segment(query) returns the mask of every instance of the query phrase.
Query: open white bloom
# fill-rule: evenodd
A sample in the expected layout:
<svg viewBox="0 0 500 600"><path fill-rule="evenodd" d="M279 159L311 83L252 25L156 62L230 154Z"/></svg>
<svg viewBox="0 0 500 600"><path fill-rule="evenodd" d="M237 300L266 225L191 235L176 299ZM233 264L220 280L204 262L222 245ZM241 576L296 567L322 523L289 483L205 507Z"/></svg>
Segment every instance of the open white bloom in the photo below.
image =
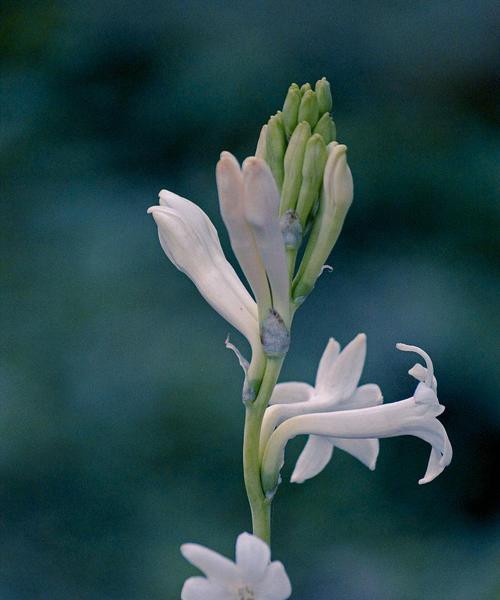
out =
<svg viewBox="0 0 500 600"><path fill-rule="evenodd" d="M278 561L270 562L270 550L267 544L257 537L247 533L243 533L238 536L236 544L236 562L231 561L216 552L198 544L185 544L181 546L181 552L185 558L204 573L205 577L191 577L184 584L181 595L181 600L285 600L291 596L291 585L282 563Z"/></svg>
<svg viewBox="0 0 500 600"><path fill-rule="evenodd" d="M281 383L276 386L265 414L261 434L261 457L264 453L266 444L275 428L287 419L305 414L341 411L378 405L384 401L378 384L366 384L358 387L366 356L366 334L359 334L341 352L339 343L331 337L328 343L319 364L314 387L306 383L294 382ZM298 460L291 478L292 482L301 483L322 471L331 459L334 448L337 447L351 454L372 470L375 468L379 447L378 439L349 439L311 435L308 440Z"/></svg>
<svg viewBox="0 0 500 600"><path fill-rule="evenodd" d="M440 474L452 459L452 448L445 429L436 417L445 410L438 400L431 358L420 348L403 344L396 344L399 350L416 352L425 359L426 367L413 367L409 372L420 381L412 397L398 402L365 408L316 414L306 414L288 419L277 428L271 436L267 444L262 464L262 481L264 489L268 494L272 494L278 485L279 473L284 460L285 447L289 439L302 434L312 434L324 437L351 439L382 438L409 435L419 437L430 444L432 448L426 472L423 478L419 480L420 484L428 483Z"/></svg>

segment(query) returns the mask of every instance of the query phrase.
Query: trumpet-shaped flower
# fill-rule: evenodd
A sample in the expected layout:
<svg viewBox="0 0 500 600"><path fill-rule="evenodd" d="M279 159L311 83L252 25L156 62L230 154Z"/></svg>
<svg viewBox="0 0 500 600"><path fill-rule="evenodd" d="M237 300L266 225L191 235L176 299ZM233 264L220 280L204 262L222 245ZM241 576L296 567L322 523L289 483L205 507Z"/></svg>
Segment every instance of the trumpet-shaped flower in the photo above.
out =
<svg viewBox="0 0 500 600"><path fill-rule="evenodd" d="M396 344L399 350L415 352L425 359L426 367L413 367L409 372L420 381L412 397L398 402L365 408L316 414L307 414L290 418L279 426L271 436L267 444L262 463L262 481L264 489L269 495L273 494L278 484L280 470L284 460L284 452L287 441L300 434L310 434L327 437L350 439L382 438L409 435L419 437L430 444L432 448L426 472L423 478L419 480L420 484L428 483L440 474L452 459L452 448L445 429L437 418L444 410L437 397L432 361L424 351L417 347L404 344Z"/></svg>
<svg viewBox="0 0 500 600"><path fill-rule="evenodd" d="M291 585L282 563L278 561L270 561L270 550L267 544L255 536L245 533L238 535L236 546L236 563L213 551L197 544L185 544L181 546L181 552L185 558L204 573L205 577L191 577L184 584L181 595L181 600L285 600L291 596Z"/></svg>
<svg viewBox="0 0 500 600"><path fill-rule="evenodd" d="M259 348L259 331L256 304L241 282L233 268L225 257L215 228L206 214L195 203L163 189L160 193L160 205L147 209L157 223L160 243L167 256L175 266L190 278L203 296L214 309L246 337L254 350Z"/></svg>
<svg viewBox="0 0 500 600"><path fill-rule="evenodd" d="M275 428L288 419L305 414L330 412L374 406L382 403L383 399L380 389L377 384L366 384L358 387L366 356L366 335L360 334L341 351L339 343L331 337L328 343L319 364L314 387L305 383L293 382L282 383L276 386L265 414L261 431L261 457L263 454L268 440ZM316 475L323 470L330 460L335 446L351 454L372 470L375 468L379 447L378 439L348 439L323 436L310 435L308 440L298 460L291 478L293 482L300 483Z"/></svg>

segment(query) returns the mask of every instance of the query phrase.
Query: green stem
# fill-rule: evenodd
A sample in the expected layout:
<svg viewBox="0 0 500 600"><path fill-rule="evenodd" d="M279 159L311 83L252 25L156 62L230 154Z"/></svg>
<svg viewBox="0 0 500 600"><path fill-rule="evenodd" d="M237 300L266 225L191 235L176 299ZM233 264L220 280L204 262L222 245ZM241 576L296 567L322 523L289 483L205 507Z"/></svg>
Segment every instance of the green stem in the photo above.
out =
<svg viewBox="0 0 500 600"><path fill-rule="evenodd" d="M271 531L271 501L266 498L262 488L260 471L259 450L260 432L264 413L279 375L284 358L276 359L268 358L264 374L256 400L246 408L243 450L243 460L245 485L252 516L253 533L270 545Z"/></svg>

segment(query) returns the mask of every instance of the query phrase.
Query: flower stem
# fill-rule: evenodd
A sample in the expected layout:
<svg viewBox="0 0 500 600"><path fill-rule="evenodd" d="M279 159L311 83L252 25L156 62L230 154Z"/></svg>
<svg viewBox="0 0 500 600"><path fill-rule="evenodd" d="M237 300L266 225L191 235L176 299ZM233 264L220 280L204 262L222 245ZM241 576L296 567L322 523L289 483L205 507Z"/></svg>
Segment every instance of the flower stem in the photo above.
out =
<svg viewBox="0 0 500 600"><path fill-rule="evenodd" d="M252 516L253 533L270 545L271 531L271 500L266 497L262 489L259 456L259 448L260 434L263 417L283 363L283 358L268 358L262 381L257 397L253 403L248 405L246 409L243 450L243 460L245 485Z"/></svg>

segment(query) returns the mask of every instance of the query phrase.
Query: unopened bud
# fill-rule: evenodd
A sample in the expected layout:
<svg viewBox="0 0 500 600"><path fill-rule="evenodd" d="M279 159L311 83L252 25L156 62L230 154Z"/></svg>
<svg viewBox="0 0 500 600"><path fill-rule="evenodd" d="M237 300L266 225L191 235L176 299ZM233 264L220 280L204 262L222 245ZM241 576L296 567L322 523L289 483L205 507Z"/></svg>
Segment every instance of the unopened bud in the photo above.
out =
<svg viewBox="0 0 500 600"><path fill-rule="evenodd" d="M301 122L295 129L289 143L284 159L284 178L281 196L280 212L281 216L285 212L290 209L294 210L297 202L301 184L302 176L302 169L305 151L307 142L311 135L311 129L308 122Z"/></svg>
<svg viewBox="0 0 500 600"><path fill-rule="evenodd" d="M307 90L303 95L299 109L298 118L299 122L305 121L309 122L312 129L315 126L319 118L319 110L318 103L315 92L311 90Z"/></svg>
<svg viewBox="0 0 500 600"><path fill-rule="evenodd" d="M266 160L273 174L277 185L280 190L283 184L284 172L283 162L286 148L286 142L284 128L280 111L269 119L267 126L266 145Z"/></svg>
<svg viewBox="0 0 500 600"><path fill-rule="evenodd" d="M322 78L321 80L317 81L315 86L315 90L317 97L319 109L319 113L321 114L332 111L332 97L331 92L330 85L326 78Z"/></svg>
<svg viewBox="0 0 500 600"><path fill-rule="evenodd" d="M292 84L289 89L283 106L282 116L287 139L289 140L298 122L298 115L301 98L300 90L296 84Z"/></svg>
<svg viewBox="0 0 500 600"><path fill-rule="evenodd" d="M264 125L261 129L255 153L255 156L264 160L266 159L266 146L267 130L268 126Z"/></svg>
<svg viewBox="0 0 500 600"><path fill-rule="evenodd" d="M323 182L323 189L320 200L319 210L315 218L314 223L299 270L294 280L292 296L297 303L301 302L312 290L325 262L340 234L347 213L352 202L353 194L353 187L352 176L346 158L346 146L333 142L328 146L329 154L325 168Z"/></svg>
<svg viewBox="0 0 500 600"><path fill-rule="evenodd" d="M280 225L284 243L286 248L295 250L299 248L302 240L302 227L296 212L292 210L287 210L280 219Z"/></svg>
<svg viewBox="0 0 500 600"><path fill-rule="evenodd" d="M329 113L324 113L314 128L313 133L318 133L323 137L325 144L328 144L336 139L336 127L334 121Z"/></svg>
<svg viewBox="0 0 500 600"><path fill-rule="evenodd" d="M300 88L300 92L302 97L305 93L307 91L312 89L310 84L309 83L304 83Z"/></svg>
<svg viewBox="0 0 500 600"><path fill-rule="evenodd" d="M318 134L314 134L307 142L302 171L302 181L296 211L301 223L302 228L304 228L312 208L319 194L323 177L323 173L327 158L327 149L322 136Z"/></svg>
<svg viewBox="0 0 500 600"><path fill-rule="evenodd" d="M269 357L281 357L288 351L290 343L290 334L283 320L277 311L273 310L270 310L268 315L262 324L261 329L261 340L264 353Z"/></svg>

